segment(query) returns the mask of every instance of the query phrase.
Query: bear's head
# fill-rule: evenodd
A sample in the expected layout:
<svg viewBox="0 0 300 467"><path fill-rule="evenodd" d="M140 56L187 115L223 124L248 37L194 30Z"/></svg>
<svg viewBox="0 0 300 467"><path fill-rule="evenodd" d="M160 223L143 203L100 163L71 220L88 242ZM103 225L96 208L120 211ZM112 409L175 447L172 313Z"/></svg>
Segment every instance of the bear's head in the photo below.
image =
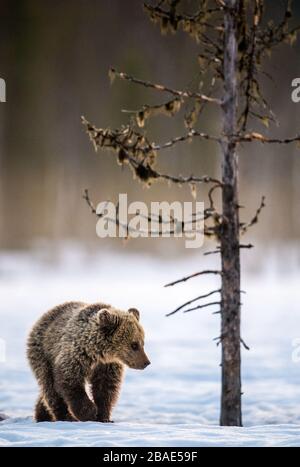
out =
<svg viewBox="0 0 300 467"><path fill-rule="evenodd" d="M97 318L102 333L105 337L106 343L104 354L105 360L109 362L117 361L122 363L133 369L145 369L150 363L150 362L144 350L144 331L139 322L140 314L138 310L134 308L130 308L127 312L120 311L113 308L105 308L98 311Z"/></svg>

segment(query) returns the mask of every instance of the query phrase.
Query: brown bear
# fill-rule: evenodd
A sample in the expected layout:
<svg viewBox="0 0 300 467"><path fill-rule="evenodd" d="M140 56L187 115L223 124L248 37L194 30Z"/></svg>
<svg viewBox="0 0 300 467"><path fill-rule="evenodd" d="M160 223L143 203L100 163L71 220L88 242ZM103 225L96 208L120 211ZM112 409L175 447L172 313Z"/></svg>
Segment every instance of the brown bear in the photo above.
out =
<svg viewBox="0 0 300 467"><path fill-rule="evenodd" d="M30 364L40 386L40 394L35 409L35 420L39 422L44 421L89 421L110 422L112 409L117 400L121 384L125 366L135 369L145 369L150 363L144 349L144 331L139 322L139 312L133 307L126 312L116 309L109 305L98 303L88 305L81 302L69 302L57 306L43 315L34 326L29 335L27 353ZM90 385L92 398L88 397L86 390L86 384Z"/></svg>

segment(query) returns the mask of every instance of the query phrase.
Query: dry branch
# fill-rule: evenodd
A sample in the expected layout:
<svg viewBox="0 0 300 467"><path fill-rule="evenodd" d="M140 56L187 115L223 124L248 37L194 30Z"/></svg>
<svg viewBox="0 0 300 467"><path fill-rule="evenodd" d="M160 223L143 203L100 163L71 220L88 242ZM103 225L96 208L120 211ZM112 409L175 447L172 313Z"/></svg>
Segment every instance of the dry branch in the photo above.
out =
<svg viewBox="0 0 300 467"><path fill-rule="evenodd" d="M216 137L212 135L202 132L197 131L193 129L189 129L191 130L185 135L180 136L160 145L154 145L153 148L155 150L160 150L169 148L173 146L179 142L189 141L194 137L198 137L204 140L213 141L219 143L221 143L221 138Z"/></svg>
<svg viewBox="0 0 300 467"><path fill-rule="evenodd" d="M85 117L82 117L82 122L86 128L88 134L96 150L100 148L113 151L121 165L126 164L130 165L138 179L149 185L155 180L165 180L176 184L211 183L218 186L222 186L222 182L215 178L206 175L198 177L192 175L184 177L161 173L153 167L156 159L156 152L171 147L180 142L196 137L219 142L217 138L191 129L188 134L173 139L161 145L157 145L148 141L146 137L129 126L116 130L97 128L85 119Z"/></svg>
<svg viewBox="0 0 300 467"><path fill-rule="evenodd" d="M300 142L300 135L296 135L295 137L282 139L278 138L270 138L265 136L260 133L256 132L252 132L244 135L235 135L234 137L236 141L237 142L241 143L248 142L255 142L255 141L268 144L284 144L282 145Z"/></svg>
<svg viewBox="0 0 300 467"><path fill-rule="evenodd" d="M250 348L241 337L240 340L240 341L243 346L246 350L250 350Z"/></svg>
<svg viewBox="0 0 300 467"><path fill-rule="evenodd" d="M186 306L187 306L197 301L208 297L214 294L222 292L221 291L221 289L218 289L203 295L201 295L193 299L186 302L177 308L173 311L165 315L168 317L175 314Z"/></svg>
<svg viewBox="0 0 300 467"><path fill-rule="evenodd" d="M240 230L242 234L244 233L251 227L258 222L260 213L265 206L265 196L263 196L261 200L260 206L258 208L254 216L249 223L241 223L240 226ZM243 247L252 248L252 245L248 245L246 246Z"/></svg>
<svg viewBox="0 0 300 467"><path fill-rule="evenodd" d="M199 305L195 307L193 307L183 311L183 313L187 313L193 311L207 307L215 305L221 305L221 302L219 301L215 301L217 302L211 302L201 305Z"/></svg>
<svg viewBox="0 0 300 467"><path fill-rule="evenodd" d="M117 71L115 68L111 68L109 72L111 79L117 77L123 80L126 80L133 83L141 85L145 87L154 89L161 92L165 92L181 98L191 98L210 103L221 105L222 103L219 99L210 97L200 93L197 93L185 90L185 91L174 89L161 84L158 84L136 78L126 73Z"/></svg>
<svg viewBox="0 0 300 467"><path fill-rule="evenodd" d="M201 275L211 274L218 275L218 274L221 275L222 274L220 270L206 270L198 272L182 278L167 284L163 286L166 287L170 287L182 282L185 282L190 279Z"/></svg>

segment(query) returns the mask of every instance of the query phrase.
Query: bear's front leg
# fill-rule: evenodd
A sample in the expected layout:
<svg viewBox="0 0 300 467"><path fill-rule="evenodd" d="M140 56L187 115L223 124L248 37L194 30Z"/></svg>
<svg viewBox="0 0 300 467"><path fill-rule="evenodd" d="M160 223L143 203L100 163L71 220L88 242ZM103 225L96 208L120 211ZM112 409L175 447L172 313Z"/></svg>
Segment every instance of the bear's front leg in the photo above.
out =
<svg viewBox="0 0 300 467"><path fill-rule="evenodd" d="M84 378L80 379L72 380L64 378L62 372L57 372L56 387L60 394L63 398L69 409L73 417L79 421L97 421L97 409L95 405L88 397L85 390L85 384Z"/></svg>
<svg viewBox="0 0 300 467"><path fill-rule="evenodd" d="M117 401L123 377L123 365L118 363L103 364L99 363L94 369L90 379L90 383L92 387L92 393L94 401L97 407L97 420L100 422L111 422L111 416L112 410Z"/></svg>

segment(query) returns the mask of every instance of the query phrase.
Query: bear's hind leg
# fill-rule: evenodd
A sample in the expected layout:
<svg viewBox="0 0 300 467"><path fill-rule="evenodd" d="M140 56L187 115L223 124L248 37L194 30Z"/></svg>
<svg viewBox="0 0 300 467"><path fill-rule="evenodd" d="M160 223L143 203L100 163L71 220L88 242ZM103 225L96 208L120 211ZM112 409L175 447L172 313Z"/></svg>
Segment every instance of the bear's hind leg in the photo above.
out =
<svg viewBox="0 0 300 467"><path fill-rule="evenodd" d="M51 415L43 401L41 396L39 396L35 406L35 414L34 419L35 417L36 422L40 422L53 421L53 419Z"/></svg>
<svg viewBox="0 0 300 467"><path fill-rule="evenodd" d="M54 381L52 371L50 365L44 367L42 382L42 392L46 405L53 417L52 421L70 421L74 420L70 414L67 405L64 400L57 392L54 387Z"/></svg>
<svg viewBox="0 0 300 467"><path fill-rule="evenodd" d="M97 421L102 422L110 422L112 410L117 401L123 376L123 365L116 363L111 363L109 364L98 364L95 368L91 376L90 381L94 401L97 407Z"/></svg>
<svg viewBox="0 0 300 467"><path fill-rule="evenodd" d="M72 421L74 420L72 416L70 414L67 406L63 399L54 389L50 390L48 389L45 393L45 397L47 404L49 407L51 412L52 412L54 419L54 421Z"/></svg>
<svg viewBox="0 0 300 467"><path fill-rule="evenodd" d="M50 410L53 415L55 421L72 421L74 420L69 411L67 405L62 397L56 392L52 386L47 388L44 393L45 400Z"/></svg>

